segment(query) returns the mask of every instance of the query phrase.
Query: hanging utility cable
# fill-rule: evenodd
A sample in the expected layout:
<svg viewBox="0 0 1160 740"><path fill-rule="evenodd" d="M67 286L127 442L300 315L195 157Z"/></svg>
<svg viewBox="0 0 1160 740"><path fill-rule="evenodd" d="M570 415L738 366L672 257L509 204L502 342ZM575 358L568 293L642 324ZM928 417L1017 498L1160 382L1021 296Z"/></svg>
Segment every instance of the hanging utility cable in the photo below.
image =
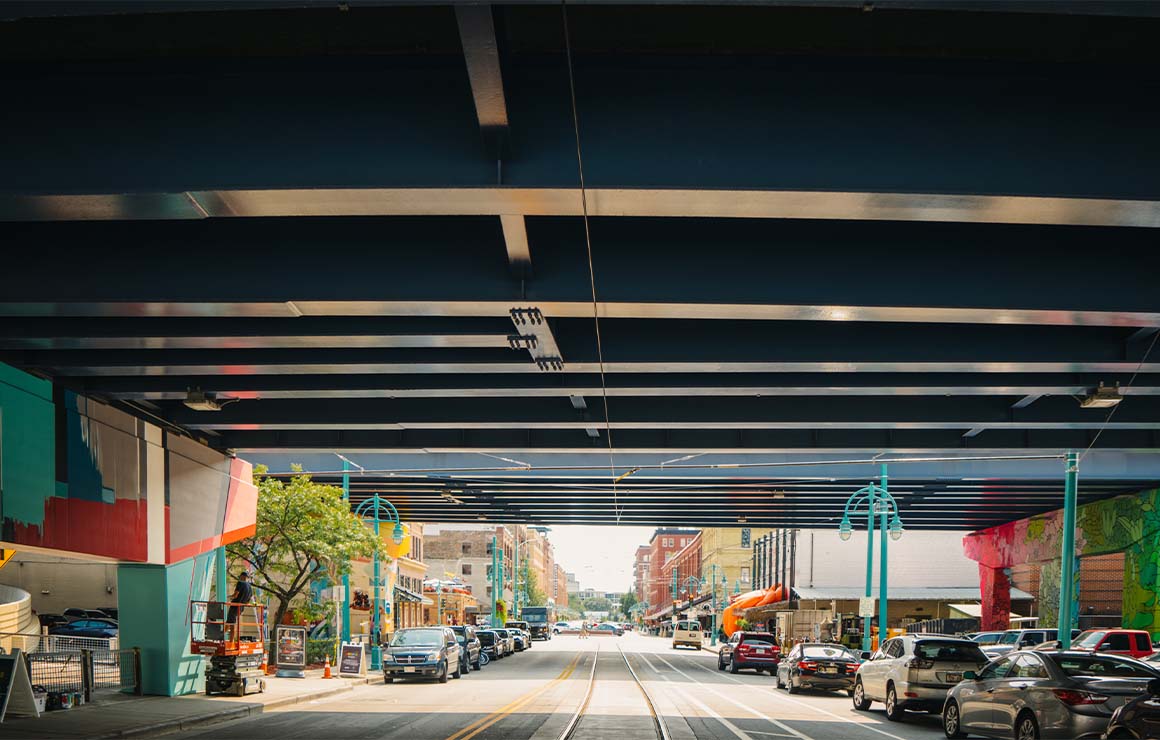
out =
<svg viewBox="0 0 1160 740"><path fill-rule="evenodd" d="M566 0L561 0L562 19L575 143L588 269L589 273L592 304L602 398L605 421L605 432L608 444L610 476L613 480L613 503L616 522L619 526L621 514L616 486L620 479L616 477L614 454L602 344L597 294L594 273L594 267L580 133L575 87L574 72L567 13Z"/></svg>

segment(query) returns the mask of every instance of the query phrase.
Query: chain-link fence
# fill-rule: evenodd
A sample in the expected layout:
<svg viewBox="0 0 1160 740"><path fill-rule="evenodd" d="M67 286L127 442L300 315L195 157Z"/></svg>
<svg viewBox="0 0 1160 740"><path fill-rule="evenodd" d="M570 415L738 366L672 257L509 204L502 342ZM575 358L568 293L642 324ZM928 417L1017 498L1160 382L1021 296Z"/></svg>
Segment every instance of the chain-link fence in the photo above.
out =
<svg viewBox="0 0 1160 740"><path fill-rule="evenodd" d="M140 654L138 649L117 649L115 639L27 635L12 633L0 633L0 650L21 649L27 663L32 684L52 695L76 695L90 702L95 691L110 690L141 694Z"/></svg>

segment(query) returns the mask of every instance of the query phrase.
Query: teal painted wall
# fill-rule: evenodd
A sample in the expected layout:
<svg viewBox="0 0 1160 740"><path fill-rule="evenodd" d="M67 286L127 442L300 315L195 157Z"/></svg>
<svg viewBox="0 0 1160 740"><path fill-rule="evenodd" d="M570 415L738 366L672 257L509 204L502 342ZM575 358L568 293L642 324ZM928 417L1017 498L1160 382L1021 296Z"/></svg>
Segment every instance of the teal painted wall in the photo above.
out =
<svg viewBox="0 0 1160 740"><path fill-rule="evenodd" d="M39 527L43 524L46 502L55 492L55 420L51 383L37 378L0 363L0 482L0 512L6 528L0 539L8 539L12 533L6 530L23 525Z"/></svg>
<svg viewBox="0 0 1160 740"><path fill-rule="evenodd" d="M141 649L143 691L147 694L171 696L199 692L204 689L204 658L190 653L191 629L189 619L189 601L209 599L213 573L213 552L169 566L130 564L120 564L118 571L119 610L122 648L137 647Z"/></svg>

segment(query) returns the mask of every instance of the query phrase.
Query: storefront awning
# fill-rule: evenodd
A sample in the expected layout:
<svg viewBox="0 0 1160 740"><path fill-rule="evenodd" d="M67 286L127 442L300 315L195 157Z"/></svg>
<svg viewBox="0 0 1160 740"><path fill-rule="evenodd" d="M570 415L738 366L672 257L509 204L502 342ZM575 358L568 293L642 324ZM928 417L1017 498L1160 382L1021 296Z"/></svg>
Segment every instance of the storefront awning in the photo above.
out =
<svg viewBox="0 0 1160 740"><path fill-rule="evenodd" d="M423 596L402 587L396 586L394 589L394 596L396 601L415 603L422 603L425 601ZM427 603L432 603L428 601Z"/></svg>

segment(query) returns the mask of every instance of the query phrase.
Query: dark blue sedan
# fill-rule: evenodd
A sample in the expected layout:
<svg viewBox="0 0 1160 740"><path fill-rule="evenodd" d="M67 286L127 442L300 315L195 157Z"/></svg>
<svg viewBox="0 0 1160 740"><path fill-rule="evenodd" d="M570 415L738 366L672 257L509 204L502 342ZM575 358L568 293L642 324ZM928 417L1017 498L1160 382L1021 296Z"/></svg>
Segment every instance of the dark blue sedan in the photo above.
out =
<svg viewBox="0 0 1160 740"><path fill-rule="evenodd" d="M113 638L118 636L118 623L110 619L79 619L68 623L57 625L49 629L49 635L80 637Z"/></svg>

